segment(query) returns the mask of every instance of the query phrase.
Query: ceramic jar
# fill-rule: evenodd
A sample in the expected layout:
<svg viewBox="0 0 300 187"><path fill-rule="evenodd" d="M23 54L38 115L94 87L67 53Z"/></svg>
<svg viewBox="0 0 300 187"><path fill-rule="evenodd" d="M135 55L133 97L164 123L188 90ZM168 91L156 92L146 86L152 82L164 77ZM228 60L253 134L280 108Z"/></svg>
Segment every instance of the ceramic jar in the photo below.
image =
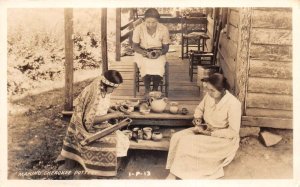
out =
<svg viewBox="0 0 300 187"><path fill-rule="evenodd" d="M170 113L175 114L177 114L179 109L178 104L178 102L170 102L170 109L169 107Z"/></svg>
<svg viewBox="0 0 300 187"><path fill-rule="evenodd" d="M146 128L143 128L143 138L146 140L150 140L152 136L152 128L148 127L144 127Z"/></svg>
<svg viewBox="0 0 300 187"><path fill-rule="evenodd" d="M156 141L160 141L163 137L162 133L158 131L154 131L156 132L153 132L152 136L152 140Z"/></svg>
<svg viewBox="0 0 300 187"><path fill-rule="evenodd" d="M158 113L162 113L165 109L167 104L168 98L165 97L165 98L160 99L150 98L150 102L151 110L154 112Z"/></svg>

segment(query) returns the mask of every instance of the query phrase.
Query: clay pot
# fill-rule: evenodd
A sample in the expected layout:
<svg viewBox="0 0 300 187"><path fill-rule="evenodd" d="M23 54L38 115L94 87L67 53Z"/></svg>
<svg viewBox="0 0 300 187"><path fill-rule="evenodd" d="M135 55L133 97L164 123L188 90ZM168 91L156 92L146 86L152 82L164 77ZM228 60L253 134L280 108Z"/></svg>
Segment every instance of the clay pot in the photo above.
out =
<svg viewBox="0 0 300 187"><path fill-rule="evenodd" d="M169 109L170 113L175 114L177 114L179 109L178 106L178 102L170 102L170 108Z"/></svg>
<svg viewBox="0 0 300 187"><path fill-rule="evenodd" d="M140 109L139 110L141 114L145 115L150 113L150 107L145 103L144 103L140 105Z"/></svg>
<svg viewBox="0 0 300 187"><path fill-rule="evenodd" d="M155 98L156 99L161 98L162 92L158 91L151 91L153 92L149 92L149 97Z"/></svg>
<svg viewBox="0 0 300 187"><path fill-rule="evenodd" d="M152 140L156 141L160 141L163 137L162 133L157 131L156 131L154 132L153 132L152 136Z"/></svg>
<svg viewBox="0 0 300 187"><path fill-rule="evenodd" d="M145 140L150 140L152 136L152 128L148 127L144 127L146 128L143 128L143 134L144 132L143 137Z"/></svg>
<svg viewBox="0 0 300 187"><path fill-rule="evenodd" d="M182 108L181 110L181 114L184 115L188 114L189 112L187 108Z"/></svg>
<svg viewBox="0 0 300 187"><path fill-rule="evenodd" d="M154 112L158 113L162 113L165 109L167 104L168 98L165 97L165 98L160 99L150 98L150 102L151 110Z"/></svg>
<svg viewBox="0 0 300 187"><path fill-rule="evenodd" d="M135 139L139 138L138 137L138 131L141 130L137 127L136 127L132 129L132 137Z"/></svg>

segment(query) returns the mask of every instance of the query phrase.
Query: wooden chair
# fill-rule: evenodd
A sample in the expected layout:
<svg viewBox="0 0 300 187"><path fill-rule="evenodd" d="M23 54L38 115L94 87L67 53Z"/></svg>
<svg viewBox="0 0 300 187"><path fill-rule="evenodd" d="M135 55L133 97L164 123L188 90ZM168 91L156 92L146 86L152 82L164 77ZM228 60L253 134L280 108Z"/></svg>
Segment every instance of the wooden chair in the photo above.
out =
<svg viewBox="0 0 300 187"><path fill-rule="evenodd" d="M134 63L134 90L133 88L134 94L134 96L135 98L138 91L139 93L141 85L142 86L144 86L144 83L141 77L139 69L136 63ZM162 93L165 93L165 96L168 97L169 81L169 64L170 63L166 62L165 67L165 72L162 81L161 81L159 86ZM154 86L153 85L152 81L150 86Z"/></svg>
<svg viewBox="0 0 300 187"><path fill-rule="evenodd" d="M190 51L189 56L189 73L191 83L193 80L193 75L196 74L197 74L197 66L209 66L213 68L213 65L214 67L216 63L216 59L218 48L219 40L221 28L221 21L216 21L215 28L214 27L215 32L213 46L212 51L208 52L202 51ZM196 68L196 72L194 71Z"/></svg>
<svg viewBox="0 0 300 187"><path fill-rule="evenodd" d="M196 47L198 51L205 51L206 41L210 37L206 34L207 30L207 22L208 24L207 18L205 14L201 14L201 15L197 14L197 17L192 17L196 15L194 14L190 14L182 17L181 26L182 33L181 50L181 57L182 59L190 57L189 56L189 49L191 49Z"/></svg>

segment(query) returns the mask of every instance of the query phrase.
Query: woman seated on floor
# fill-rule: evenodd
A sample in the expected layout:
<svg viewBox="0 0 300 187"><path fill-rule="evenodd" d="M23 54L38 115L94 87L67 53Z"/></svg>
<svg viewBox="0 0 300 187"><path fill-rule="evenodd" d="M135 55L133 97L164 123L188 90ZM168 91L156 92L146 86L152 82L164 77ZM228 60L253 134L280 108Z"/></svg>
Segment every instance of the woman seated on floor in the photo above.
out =
<svg viewBox="0 0 300 187"><path fill-rule="evenodd" d="M159 23L160 15L157 10L153 8L150 8L146 10L144 17L145 21L136 27L134 30L132 39L133 43L133 49L135 52L135 61L140 71L141 76L144 82L145 88L145 93L146 97L151 90L150 85L153 81L153 87L152 91L157 91L160 83L163 77L165 70L166 57L165 55L169 49L169 42L170 44L169 33L167 27ZM154 52L149 51L149 49L159 49Z"/></svg>
<svg viewBox="0 0 300 187"><path fill-rule="evenodd" d="M225 78L222 74L216 73L202 80L207 87L207 93L195 110L193 123L195 127L183 130L173 135L171 139L167 162L166 169L171 169L167 179L173 179L177 178L186 179L213 179L222 177L224 174L223 167L229 164L233 159L239 146L239 134L241 119L241 103L226 89L230 88Z"/></svg>
<svg viewBox="0 0 300 187"><path fill-rule="evenodd" d="M94 133L110 126L110 124L106 120L123 117L124 113L112 111L113 112L107 115L110 105L110 96L114 89L116 89L123 81L121 74L117 71L113 70L107 70L103 76L97 78L80 93L76 100L76 106L69 125L65 138L63 142L63 146L60 157L62 156L65 160L65 164L58 168L61 170L74 168L76 161L86 170L88 174L99 176L115 176L117 173L117 157L121 157L126 156L130 143L127 137L120 131L114 132L85 146L81 145L80 142L87 137L88 133Z"/></svg>

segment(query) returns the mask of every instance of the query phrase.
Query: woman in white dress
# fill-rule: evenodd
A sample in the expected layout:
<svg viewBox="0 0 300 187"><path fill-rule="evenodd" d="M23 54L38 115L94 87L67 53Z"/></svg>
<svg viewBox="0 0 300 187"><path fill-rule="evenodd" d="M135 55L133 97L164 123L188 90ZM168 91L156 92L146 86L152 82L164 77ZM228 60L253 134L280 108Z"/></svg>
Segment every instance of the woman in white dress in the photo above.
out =
<svg viewBox="0 0 300 187"><path fill-rule="evenodd" d="M137 64L140 71L141 76L144 82L146 96L151 90L150 85L152 80L153 84L152 91L158 91L159 84L161 81L165 71L166 56L165 55L169 49L169 42L170 44L169 33L167 27L159 23L160 15L157 10L153 8L150 8L146 10L144 17L145 21L136 27L134 30L132 39L133 43L133 49L135 52L135 61ZM159 49L155 52L149 52L149 49Z"/></svg>
<svg viewBox="0 0 300 187"><path fill-rule="evenodd" d="M171 139L167 162L166 169L170 169L170 173L166 179L173 179L177 178L186 179L215 179L224 176L223 167L227 165L232 161L239 146L239 134L241 119L241 103L231 93L227 91L229 87L225 77L222 74L216 73L207 78L201 80L206 83L207 93L195 110L193 123L196 127L189 128L174 134Z"/></svg>

